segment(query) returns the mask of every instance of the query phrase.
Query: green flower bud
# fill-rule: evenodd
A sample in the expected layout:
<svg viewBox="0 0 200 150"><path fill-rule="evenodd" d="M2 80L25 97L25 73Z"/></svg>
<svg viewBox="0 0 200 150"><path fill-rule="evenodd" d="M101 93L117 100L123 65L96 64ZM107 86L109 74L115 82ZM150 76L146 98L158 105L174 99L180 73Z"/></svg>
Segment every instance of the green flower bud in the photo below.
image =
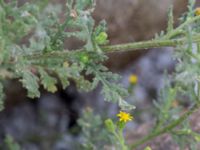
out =
<svg viewBox="0 0 200 150"><path fill-rule="evenodd" d="M107 119L106 121L105 119L105 125L108 131L111 132L115 132L116 128L112 120L111 119Z"/></svg>
<svg viewBox="0 0 200 150"><path fill-rule="evenodd" d="M151 147L147 146L144 150L152 150Z"/></svg>
<svg viewBox="0 0 200 150"><path fill-rule="evenodd" d="M83 63L88 63L89 61L89 56L86 54L81 54L80 57L80 61Z"/></svg>
<svg viewBox="0 0 200 150"><path fill-rule="evenodd" d="M200 142L200 135L198 134L197 133L194 137L197 142Z"/></svg>
<svg viewBox="0 0 200 150"><path fill-rule="evenodd" d="M95 41L99 44L105 44L107 40L108 35L107 34L106 32L102 32L97 36L95 37Z"/></svg>

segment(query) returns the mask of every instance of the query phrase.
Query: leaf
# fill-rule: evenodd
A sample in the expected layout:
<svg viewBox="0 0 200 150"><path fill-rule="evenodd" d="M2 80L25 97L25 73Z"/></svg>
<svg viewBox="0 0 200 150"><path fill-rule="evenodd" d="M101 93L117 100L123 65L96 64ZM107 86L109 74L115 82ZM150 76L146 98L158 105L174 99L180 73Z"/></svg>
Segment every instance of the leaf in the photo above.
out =
<svg viewBox="0 0 200 150"><path fill-rule="evenodd" d="M171 32L173 29L174 20L173 15L173 7L171 6L168 13L168 22L167 33Z"/></svg>
<svg viewBox="0 0 200 150"><path fill-rule="evenodd" d="M76 3L75 8L79 10L82 10L87 9L93 6L94 4L94 0L76 0Z"/></svg>
<svg viewBox="0 0 200 150"><path fill-rule="evenodd" d="M39 68L39 70L41 82L44 88L48 91L54 93L57 91L57 88L55 84L57 83L57 80L54 78L48 75L48 73L47 73L41 68Z"/></svg>
<svg viewBox="0 0 200 150"><path fill-rule="evenodd" d="M194 16L194 12L193 9L195 5L196 0L189 0L188 4L187 8L188 6L187 19L189 19Z"/></svg>
<svg viewBox="0 0 200 150"><path fill-rule="evenodd" d="M6 137L4 141L8 149L9 150L21 150L21 149L18 143L16 143L12 137L13 136L7 135L6 136Z"/></svg>
<svg viewBox="0 0 200 150"><path fill-rule="evenodd" d="M137 108L135 106L130 104L124 100L123 99L119 99L118 102L118 103L122 110L131 110Z"/></svg>
<svg viewBox="0 0 200 150"><path fill-rule="evenodd" d="M80 76L77 78L78 77L74 78L74 79L76 83L76 85L80 90L88 92L92 90L93 88L92 83L84 78L83 76Z"/></svg>
<svg viewBox="0 0 200 150"><path fill-rule="evenodd" d="M86 41L87 39L87 32L83 30L80 31L70 32L65 33L66 37L69 37L67 38L71 37L75 37L83 41Z"/></svg>
<svg viewBox="0 0 200 150"><path fill-rule="evenodd" d="M106 32L100 32L102 33L98 33L100 34L96 36L95 39L96 43L100 45L102 45L106 43L108 35L107 36Z"/></svg>
<svg viewBox="0 0 200 150"><path fill-rule="evenodd" d="M97 35L101 33L102 32L106 32L107 28L107 25L105 20L102 20L99 24L95 29L95 34Z"/></svg>
<svg viewBox="0 0 200 150"><path fill-rule="evenodd" d="M68 86L69 86L70 83L69 83L68 79L67 68L58 68L56 69L56 73L57 73L62 85L63 89L64 89Z"/></svg>
<svg viewBox="0 0 200 150"><path fill-rule="evenodd" d="M94 75L95 77L92 84L92 88L94 88L100 82L102 85L102 89L101 93L104 95L105 99L105 101L111 102L118 103L121 108L125 110L130 110L135 108L135 106L128 104L123 98L128 95L128 91L119 84L115 82L119 80L119 75L113 73L108 71L107 68L106 68L100 64L89 64L91 65L87 67L87 69L86 73L89 74L89 73Z"/></svg>
<svg viewBox="0 0 200 150"><path fill-rule="evenodd" d="M4 108L4 97L5 97L3 89L3 85L0 81L0 110L1 112Z"/></svg>
<svg viewBox="0 0 200 150"><path fill-rule="evenodd" d="M106 32L107 28L105 20L102 20L99 24L95 29L94 34L93 32L94 36L94 39L96 43L100 45L107 44L108 42L107 38L108 36Z"/></svg>
<svg viewBox="0 0 200 150"><path fill-rule="evenodd" d="M38 81L39 81L38 77L28 70L23 70L22 73L22 79L20 80L22 83L24 88L26 88L28 92L28 97L33 98L38 97L40 96L39 87Z"/></svg>

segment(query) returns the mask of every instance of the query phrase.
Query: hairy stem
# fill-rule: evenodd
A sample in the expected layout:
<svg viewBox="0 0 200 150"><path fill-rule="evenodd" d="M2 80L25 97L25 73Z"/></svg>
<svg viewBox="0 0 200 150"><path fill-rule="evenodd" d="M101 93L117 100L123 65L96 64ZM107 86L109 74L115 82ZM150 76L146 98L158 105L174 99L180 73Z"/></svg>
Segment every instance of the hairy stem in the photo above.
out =
<svg viewBox="0 0 200 150"><path fill-rule="evenodd" d="M191 108L181 116L180 117L179 119L175 120L168 125L159 130L156 131L149 134L143 138L130 145L130 148L133 149L138 147L138 146L143 144L146 143L146 142L151 140L160 135L168 132L169 131L170 131L178 125L180 124L186 119L200 107L199 105L196 105Z"/></svg>
<svg viewBox="0 0 200 150"><path fill-rule="evenodd" d="M134 51L138 50L142 50L151 48L170 47L174 47L174 46L186 44L188 40L187 38L178 38L180 39L162 40L152 40L141 42L136 42L123 44L107 46L103 46L101 47L102 49L105 53L120 52ZM77 54L84 51L84 49L79 49L77 50L73 50L67 51L69 50L61 51L56 51L49 53L41 53L29 55L25 55L24 57L30 60L35 60L49 58L53 58L66 59L73 55L73 54ZM192 37L192 41L195 43L199 43L200 41L200 34L199 34Z"/></svg>
<svg viewBox="0 0 200 150"><path fill-rule="evenodd" d="M191 24L200 19L200 16L196 16L196 17L189 19L180 25L180 26L173 30L169 32L160 39L153 40L147 41L138 42L115 45L107 46L102 46L101 48L105 53L116 52L122 51L122 52L138 50L142 50L151 48L168 47L166 46L172 47L186 43L187 43L188 39L186 38L170 39L174 36L183 34L182 31L187 26ZM77 49L79 50L65 51L56 51L49 53L43 54L45 53L35 54L34 54L26 56L25 57L32 60L37 59L50 58L54 57L52 58L59 57L57 58L67 59L71 54L75 53L75 54L80 52L81 51L85 50L83 49ZM195 43L199 43L200 41L200 35L194 35L192 38L193 42Z"/></svg>
<svg viewBox="0 0 200 150"><path fill-rule="evenodd" d="M184 30L185 27L196 21L200 19L200 16L196 16L196 17L189 19L182 24L180 26L168 33L162 38L167 39L169 39L175 35L177 33L182 31L180 30Z"/></svg>

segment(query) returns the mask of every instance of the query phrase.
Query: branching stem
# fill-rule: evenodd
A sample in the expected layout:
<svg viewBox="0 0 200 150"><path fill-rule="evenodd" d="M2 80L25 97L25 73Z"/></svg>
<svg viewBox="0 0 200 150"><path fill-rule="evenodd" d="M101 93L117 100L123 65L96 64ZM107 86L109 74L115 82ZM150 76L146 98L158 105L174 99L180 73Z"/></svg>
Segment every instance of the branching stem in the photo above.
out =
<svg viewBox="0 0 200 150"><path fill-rule="evenodd" d="M186 119L200 107L199 105L196 105L191 108L181 116L180 117L179 119L173 121L168 125L159 130L156 131L149 134L143 138L130 145L130 148L133 149L134 149L140 145L141 145L147 142L148 141L149 141L160 135L168 132L169 131L170 131L178 125L180 124Z"/></svg>
<svg viewBox="0 0 200 150"><path fill-rule="evenodd" d="M120 52L134 51L138 50L142 50L152 48L169 47L173 47L178 45L182 45L187 43L188 39L184 38L178 38L180 39L162 40L152 40L141 42L128 43L124 44L115 45L107 46L103 46L101 47L102 49L105 53ZM71 55L76 54L77 54L84 51L84 49L77 49L79 50L75 50L67 51L69 50L63 51L56 51L49 53L41 53L29 55L23 56L26 58L30 60L35 60L49 58L55 58L66 59L70 57ZM199 43L200 41L200 36L199 34L192 37L192 41L195 43Z"/></svg>

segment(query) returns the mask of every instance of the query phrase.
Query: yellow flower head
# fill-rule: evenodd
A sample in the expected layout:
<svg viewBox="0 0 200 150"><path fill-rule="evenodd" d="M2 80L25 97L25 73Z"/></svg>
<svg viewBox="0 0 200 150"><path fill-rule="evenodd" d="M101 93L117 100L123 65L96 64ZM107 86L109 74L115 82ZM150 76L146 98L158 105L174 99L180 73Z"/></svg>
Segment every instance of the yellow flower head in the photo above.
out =
<svg viewBox="0 0 200 150"><path fill-rule="evenodd" d="M178 107L179 104L177 100L176 100L172 102L172 107L174 108Z"/></svg>
<svg viewBox="0 0 200 150"><path fill-rule="evenodd" d="M119 121L121 122L125 122L125 123L132 120L133 118L133 116L132 116L128 113L121 111L116 115L119 117Z"/></svg>
<svg viewBox="0 0 200 150"><path fill-rule="evenodd" d="M138 78L137 75L133 74L131 75L130 75L129 79L129 83L134 84L136 84L138 82Z"/></svg>
<svg viewBox="0 0 200 150"><path fill-rule="evenodd" d="M195 9L195 15L198 16L200 15L200 7L199 7Z"/></svg>
<svg viewBox="0 0 200 150"><path fill-rule="evenodd" d="M66 60L64 63L63 61L63 66L64 68L68 68L69 66L69 64Z"/></svg>

